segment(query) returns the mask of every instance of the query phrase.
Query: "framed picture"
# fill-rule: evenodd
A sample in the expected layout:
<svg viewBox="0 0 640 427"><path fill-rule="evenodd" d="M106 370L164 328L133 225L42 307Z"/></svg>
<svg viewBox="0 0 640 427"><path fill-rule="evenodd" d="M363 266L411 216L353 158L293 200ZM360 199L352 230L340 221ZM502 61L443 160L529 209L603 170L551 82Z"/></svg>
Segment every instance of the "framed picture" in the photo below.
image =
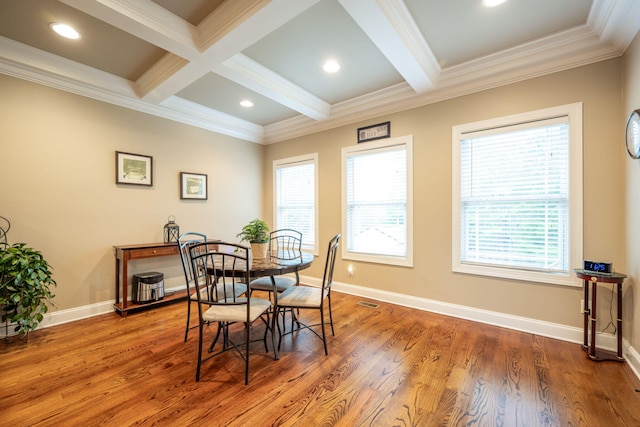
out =
<svg viewBox="0 0 640 427"><path fill-rule="evenodd" d="M358 137L358 143L374 140L386 138L390 137L390 121L378 124L360 128L359 127L357 131Z"/></svg>
<svg viewBox="0 0 640 427"><path fill-rule="evenodd" d="M148 156L129 153L116 151L116 184L128 184L152 186L153 182L152 161L153 163L152 157Z"/></svg>
<svg viewBox="0 0 640 427"><path fill-rule="evenodd" d="M208 196L207 189L207 174L201 174L184 172L180 172L180 199L186 199L207 200Z"/></svg>

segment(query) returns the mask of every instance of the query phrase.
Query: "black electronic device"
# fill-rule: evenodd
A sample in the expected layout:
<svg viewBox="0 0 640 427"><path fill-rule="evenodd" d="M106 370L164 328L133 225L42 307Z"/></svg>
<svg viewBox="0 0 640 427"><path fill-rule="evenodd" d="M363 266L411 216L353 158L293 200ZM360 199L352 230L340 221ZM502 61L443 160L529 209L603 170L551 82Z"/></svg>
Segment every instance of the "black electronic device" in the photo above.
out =
<svg viewBox="0 0 640 427"><path fill-rule="evenodd" d="M595 273L603 275L610 275L614 272L613 268L612 263L600 262L585 260L583 262L583 270L587 272Z"/></svg>

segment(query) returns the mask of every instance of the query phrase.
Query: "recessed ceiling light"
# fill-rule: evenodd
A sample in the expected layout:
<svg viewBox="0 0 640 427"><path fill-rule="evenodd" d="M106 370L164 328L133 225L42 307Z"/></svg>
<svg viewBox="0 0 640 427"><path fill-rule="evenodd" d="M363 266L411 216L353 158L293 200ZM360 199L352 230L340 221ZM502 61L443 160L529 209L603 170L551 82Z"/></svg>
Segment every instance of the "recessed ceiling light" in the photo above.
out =
<svg viewBox="0 0 640 427"><path fill-rule="evenodd" d="M252 107L255 104L249 100L242 100L240 103L240 105L246 108Z"/></svg>
<svg viewBox="0 0 640 427"><path fill-rule="evenodd" d="M507 1L505 0L482 0L482 2L483 6L488 7L495 7Z"/></svg>
<svg viewBox="0 0 640 427"><path fill-rule="evenodd" d="M66 24L55 23L51 23L50 26L56 33L66 38L73 39L80 39L81 37L79 33L72 27Z"/></svg>
<svg viewBox="0 0 640 427"><path fill-rule="evenodd" d="M340 70L340 65L334 60L329 60L323 65L323 69L327 72L330 73L334 73Z"/></svg>

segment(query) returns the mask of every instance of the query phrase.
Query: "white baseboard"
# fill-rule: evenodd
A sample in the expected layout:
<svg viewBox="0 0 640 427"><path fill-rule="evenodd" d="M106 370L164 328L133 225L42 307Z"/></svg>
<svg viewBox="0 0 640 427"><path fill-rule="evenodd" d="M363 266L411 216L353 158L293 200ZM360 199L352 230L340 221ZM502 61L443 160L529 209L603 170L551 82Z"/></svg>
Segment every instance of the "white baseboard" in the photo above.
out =
<svg viewBox="0 0 640 427"><path fill-rule="evenodd" d="M583 329L517 316L422 298L343 283L334 282L332 290L374 300L483 323L534 334L579 344L583 343ZM103 314L113 312L114 301L108 301L75 308L47 313L39 327L43 328L66 323ZM640 354L623 339L623 356L636 376L640 379ZM611 334L603 334L599 333L597 338L599 347L616 351L616 338ZM313 286L320 286L321 282L318 278L300 276L301 282ZM3 326L0 330L0 337L5 337L5 329ZM166 291L176 290L173 288Z"/></svg>

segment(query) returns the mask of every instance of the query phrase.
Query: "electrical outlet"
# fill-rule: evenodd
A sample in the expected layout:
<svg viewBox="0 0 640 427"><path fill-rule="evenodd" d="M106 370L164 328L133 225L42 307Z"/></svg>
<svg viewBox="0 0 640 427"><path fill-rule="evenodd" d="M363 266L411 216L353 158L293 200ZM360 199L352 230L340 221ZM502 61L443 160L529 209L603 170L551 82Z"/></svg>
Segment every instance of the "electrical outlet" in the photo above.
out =
<svg viewBox="0 0 640 427"><path fill-rule="evenodd" d="M353 269L352 265L350 265L348 266L348 270L347 272L348 276L353 276Z"/></svg>
<svg viewBox="0 0 640 427"><path fill-rule="evenodd" d="M583 314L584 306L584 299L581 299L580 302L580 313ZM591 309L591 303L589 302L588 307L589 312Z"/></svg>

